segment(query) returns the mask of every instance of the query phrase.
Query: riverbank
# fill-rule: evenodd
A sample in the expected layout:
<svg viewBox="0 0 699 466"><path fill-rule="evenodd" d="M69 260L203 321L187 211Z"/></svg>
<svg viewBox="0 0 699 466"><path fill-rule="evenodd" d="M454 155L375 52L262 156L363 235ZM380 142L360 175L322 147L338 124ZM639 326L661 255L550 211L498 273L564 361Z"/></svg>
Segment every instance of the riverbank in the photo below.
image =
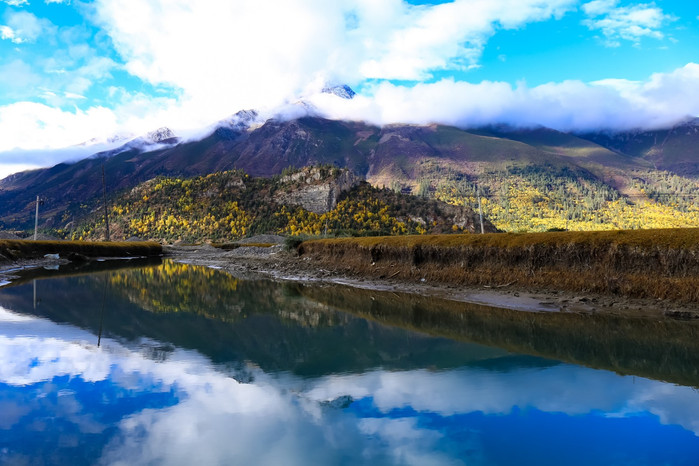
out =
<svg viewBox="0 0 699 466"><path fill-rule="evenodd" d="M380 279L398 275L407 280L428 280L441 283L493 287L514 284L527 288L543 288L580 293L588 292L635 298L644 298L699 305L699 229L650 230L579 232L556 232L521 234L439 235L327 239L304 242L299 247L299 254L327 265L339 264L351 274Z"/></svg>
<svg viewBox="0 0 699 466"><path fill-rule="evenodd" d="M73 262L90 261L97 257L125 257L163 255L177 261L220 269L239 277L253 278L262 276L286 281L342 284L364 289L403 292L522 311L591 313L678 320L699 320L699 230L645 230L637 232L554 233L521 235L461 235L349 238L303 242L296 251L285 251L282 237L267 236L259 240L245 241L223 248L209 245L161 247L158 243L113 243L0 241L0 284L14 280L23 269L53 268Z"/></svg>
<svg viewBox="0 0 699 466"><path fill-rule="evenodd" d="M619 292L602 292L589 288L575 289L546 285L545 281L531 283L512 281L494 274L489 282L461 283L440 279L436 265L401 266L394 262L371 260L371 246L364 251L348 252L352 249L345 244L346 251L343 256L328 253L321 248L310 253L311 245L326 243L336 248L336 242L347 241L350 246L362 242L378 244L383 240L396 241L392 238L350 238L338 240L325 240L303 243L299 249L300 254L284 251L281 245L269 247L240 247L226 252L208 245L165 247L165 255L177 261L217 268L240 277L252 277L262 275L275 279L304 282L345 284L358 288L411 293L524 311L593 313L650 318L692 320L699 319L699 306L696 302L624 295ZM573 269L568 274L579 273ZM640 266L645 263L639 259Z"/></svg>
<svg viewBox="0 0 699 466"><path fill-rule="evenodd" d="M8 282L16 278L18 273L24 270L39 268L56 269L61 266L73 263L86 263L100 259L135 258L160 256L164 250L160 244L153 242L101 242L63 241L2 240L0 241L0 284Z"/></svg>

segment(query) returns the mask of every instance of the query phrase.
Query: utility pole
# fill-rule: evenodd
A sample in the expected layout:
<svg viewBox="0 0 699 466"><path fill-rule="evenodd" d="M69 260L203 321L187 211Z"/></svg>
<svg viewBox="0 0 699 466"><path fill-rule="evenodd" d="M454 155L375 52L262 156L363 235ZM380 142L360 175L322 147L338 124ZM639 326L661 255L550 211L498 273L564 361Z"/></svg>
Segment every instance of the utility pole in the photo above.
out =
<svg viewBox="0 0 699 466"><path fill-rule="evenodd" d="M34 241L38 240L37 239L38 226L39 208L40 199L38 195L37 194L36 202L35 221Z"/></svg>
<svg viewBox="0 0 699 466"><path fill-rule="evenodd" d="M104 215L105 223L106 241L110 241L110 235L108 215L107 199L106 186L106 182L104 164L102 164L102 171L103 193Z"/></svg>
<svg viewBox="0 0 699 466"><path fill-rule="evenodd" d="M479 215L480 221L480 226L481 234L484 234L484 230L483 217L481 201L480 190L479 189L477 190L478 200Z"/></svg>

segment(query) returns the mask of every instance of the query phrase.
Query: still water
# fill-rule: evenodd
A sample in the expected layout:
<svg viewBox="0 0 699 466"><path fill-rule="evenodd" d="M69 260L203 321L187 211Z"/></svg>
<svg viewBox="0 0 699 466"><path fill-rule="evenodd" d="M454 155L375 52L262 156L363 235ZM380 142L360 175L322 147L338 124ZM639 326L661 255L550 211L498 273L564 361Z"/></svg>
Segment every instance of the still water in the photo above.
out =
<svg viewBox="0 0 699 466"><path fill-rule="evenodd" d="M697 328L690 323L631 322L606 318L552 317L462 305L398 294L237 279L215 270L167 261L158 265L47 276L0 288L0 464L253 465L415 464L426 465L699 464L699 414Z"/></svg>

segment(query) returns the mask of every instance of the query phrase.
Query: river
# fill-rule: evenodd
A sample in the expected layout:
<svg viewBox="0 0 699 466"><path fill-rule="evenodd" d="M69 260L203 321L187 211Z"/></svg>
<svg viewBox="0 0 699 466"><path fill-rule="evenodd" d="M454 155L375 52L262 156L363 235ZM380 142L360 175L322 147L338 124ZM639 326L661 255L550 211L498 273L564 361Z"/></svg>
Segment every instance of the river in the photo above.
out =
<svg viewBox="0 0 699 466"><path fill-rule="evenodd" d="M699 333L696 323L510 311L403 294L354 289L337 285L283 283L267 280L241 280L214 269L166 261L129 267L116 262L82 270L35 271L0 289L0 464L217 465L358 465L452 465L699 464Z"/></svg>

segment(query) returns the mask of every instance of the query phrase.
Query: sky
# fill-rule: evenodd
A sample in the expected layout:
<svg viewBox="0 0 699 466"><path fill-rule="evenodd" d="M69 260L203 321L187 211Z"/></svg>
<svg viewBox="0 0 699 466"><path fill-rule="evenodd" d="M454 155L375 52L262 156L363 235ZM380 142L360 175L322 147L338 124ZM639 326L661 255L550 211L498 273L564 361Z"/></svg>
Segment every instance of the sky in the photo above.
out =
<svg viewBox="0 0 699 466"><path fill-rule="evenodd" d="M667 127L689 116L699 116L699 3L680 0L633 1L623 0L455 0L449 1L351 0L0 0L0 178L17 170L54 164L90 150L76 148L77 144L118 135L138 135L166 125L179 133L203 128L242 109L272 110L304 99L328 117L361 120L373 123L441 123L467 127L498 123L526 126L542 125L565 131ZM352 102L318 93L324 86L348 83L359 94Z"/></svg>

